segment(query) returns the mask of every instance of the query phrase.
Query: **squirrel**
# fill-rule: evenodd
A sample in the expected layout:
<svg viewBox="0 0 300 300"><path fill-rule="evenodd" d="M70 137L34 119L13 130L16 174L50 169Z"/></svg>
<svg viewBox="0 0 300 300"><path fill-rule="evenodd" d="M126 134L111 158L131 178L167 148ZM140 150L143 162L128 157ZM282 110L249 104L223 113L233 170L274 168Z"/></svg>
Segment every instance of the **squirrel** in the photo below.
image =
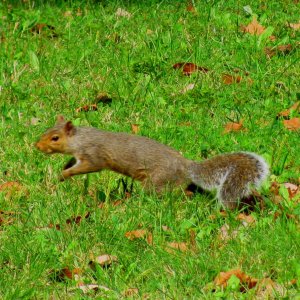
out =
<svg viewBox="0 0 300 300"><path fill-rule="evenodd" d="M217 198L226 209L235 209L240 199L250 196L252 187L258 188L268 175L269 169L267 164L263 158L255 153L245 152L239 152L222 154L200 162L187 159L174 149L149 138L132 134L103 131L92 127L75 127L71 121L66 121L63 116L58 116L55 126L46 131L35 145L41 151L48 154L57 153L65 154L74 156L62 172L61 181L78 174L84 174L108 169L130 177L141 182L144 188L149 189L153 188L156 192L161 193L165 187L186 186L193 184L205 190L217 189Z"/></svg>

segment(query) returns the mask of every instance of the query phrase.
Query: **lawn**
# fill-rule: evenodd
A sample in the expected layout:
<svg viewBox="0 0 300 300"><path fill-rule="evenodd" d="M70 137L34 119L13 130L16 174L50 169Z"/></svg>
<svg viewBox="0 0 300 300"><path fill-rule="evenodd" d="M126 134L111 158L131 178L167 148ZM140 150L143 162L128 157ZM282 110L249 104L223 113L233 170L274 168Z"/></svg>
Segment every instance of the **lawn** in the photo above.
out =
<svg viewBox="0 0 300 300"><path fill-rule="evenodd" d="M173 1L0 1L0 109L1 113L0 132L0 299L121 299L125 298L160 299L300 299L300 275L300 104L299 5L298 1ZM222 211L213 194L200 193L190 196L181 191L159 195L145 193L138 182L133 184L133 190L124 192L123 181L130 190L131 180L109 171L78 176L59 183L59 175L68 158L61 155L46 155L35 149L34 144L46 129L53 126L60 113L76 125L91 126L110 131L131 133L149 137L175 148L187 158L200 161L225 152L250 151L262 155L270 165L271 174L259 192L259 203L250 211Z"/></svg>

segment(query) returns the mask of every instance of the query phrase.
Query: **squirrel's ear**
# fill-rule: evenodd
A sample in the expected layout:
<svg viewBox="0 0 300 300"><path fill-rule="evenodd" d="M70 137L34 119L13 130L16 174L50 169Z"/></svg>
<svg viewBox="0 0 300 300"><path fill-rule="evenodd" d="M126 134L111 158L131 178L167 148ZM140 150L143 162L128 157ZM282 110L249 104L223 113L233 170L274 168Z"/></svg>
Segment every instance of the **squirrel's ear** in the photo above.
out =
<svg viewBox="0 0 300 300"><path fill-rule="evenodd" d="M62 123L65 122L65 119L63 115L58 115L56 119L56 124Z"/></svg>
<svg viewBox="0 0 300 300"><path fill-rule="evenodd" d="M75 132L75 126L71 123L73 122L69 121L65 124L64 129L67 135L72 136Z"/></svg>

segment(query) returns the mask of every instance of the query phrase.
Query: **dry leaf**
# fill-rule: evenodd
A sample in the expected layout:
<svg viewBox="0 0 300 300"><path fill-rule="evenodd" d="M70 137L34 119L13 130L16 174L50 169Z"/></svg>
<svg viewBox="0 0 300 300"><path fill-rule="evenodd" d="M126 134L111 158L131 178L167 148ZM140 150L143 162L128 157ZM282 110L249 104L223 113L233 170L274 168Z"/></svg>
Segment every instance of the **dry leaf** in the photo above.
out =
<svg viewBox="0 0 300 300"><path fill-rule="evenodd" d="M131 124L131 131L133 134L137 134L139 131L139 125L137 124Z"/></svg>
<svg viewBox="0 0 300 300"><path fill-rule="evenodd" d="M77 216L75 216L66 220L66 224L74 224L72 223L78 224L82 221L83 217L79 215ZM88 219L90 217L91 213L89 212L87 212L84 217L86 219Z"/></svg>
<svg viewBox="0 0 300 300"><path fill-rule="evenodd" d="M289 120L283 120L284 127L291 131L295 131L299 129L300 127L300 118L293 118Z"/></svg>
<svg viewBox="0 0 300 300"><path fill-rule="evenodd" d="M230 122L226 124L223 132L224 133L234 132L243 130L243 128L244 130L243 125L241 120L240 123Z"/></svg>
<svg viewBox="0 0 300 300"><path fill-rule="evenodd" d="M242 31L246 33L248 33L254 35L260 35L265 31L265 27L259 24L256 17L253 17L253 18L252 22L247 25L248 26L243 26Z"/></svg>
<svg viewBox="0 0 300 300"><path fill-rule="evenodd" d="M72 12L71 11L67 11L66 12L65 11L63 15L65 16L63 17L72 17Z"/></svg>
<svg viewBox="0 0 300 300"><path fill-rule="evenodd" d="M173 68L176 69L182 69L184 75L188 76L195 72L200 71L206 73L209 71L208 69L204 67L198 66L196 64L192 63L185 63L181 62L173 65Z"/></svg>
<svg viewBox="0 0 300 300"><path fill-rule="evenodd" d="M123 297L130 297L137 296L139 294L139 290L136 288L129 288L122 292Z"/></svg>
<svg viewBox="0 0 300 300"><path fill-rule="evenodd" d="M194 89L195 85L196 84L193 83L189 84L180 91L179 92L179 93L184 94L190 90Z"/></svg>
<svg viewBox="0 0 300 300"><path fill-rule="evenodd" d="M278 117L282 116L283 117L287 117L294 111L300 113L300 101L298 101L295 103L289 108L288 109L281 112L277 115Z"/></svg>
<svg viewBox="0 0 300 300"><path fill-rule="evenodd" d="M286 44L288 45L281 45L274 47L266 47L264 51L265 51L266 56L270 58L277 54L285 55L290 53L292 50L292 45L290 44Z"/></svg>
<svg viewBox="0 0 300 300"><path fill-rule="evenodd" d="M167 248L165 250L170 253L174 253L173 249L174 249L178 250L182 252L187 252L188 250L188 248L187 243L183 242L168 242L167 244Z"/></svg>
<svg viewBox="0 0 300 300"><path fill-rule="evenodd" d="M12 212L0 210L0 226L4 226L12 224L14 222L14 218L12 216L16 215L14 214L16 213Z"/></svg>
<svg viewBox="0 0 300 300"><path fill-rule="evenodd" d="M105 254L97 257L96 257L94 261L90 261L89 264L90 265L97 263L102 267L106 267L106 268L110 266L113 262L118 262L118 258L116 256L112 255Z"/></svg>
<svg viewBox="0 0 300 300"><path fill-rule="evenodd" d="M254 278L251 277L247 275L240 270L239 269L235 269L225 272L220 272L220 274L214 279L214 283L216 286L220 286L224 288L226 288L228 283L228 281L231 277L233 275L237 277L240 281L241 285L245 286L249 289L250 289L256 286L258 282L258 279ZM244 288L241 288L242 291L244 291Z"/></svg>
<svg viewBox="0 0 300 300"><path fill-rule="evenodd" d="M244 226L247 226L255 223L256 222L255 218L251 215L247 215L243 213L239 213L239 215L235 218L240 221L241 221Z"/></svg>
<svg viewBox="0 0 300 300"><path fill-rule="evenodd" d="M240 83L242 79L242 77L240 76L233 76L229 74L223 74L222 77L223 83L228 85L231 84L236 83Z"/></svg>
<svg viewBox="0 0 300 300"><path fill-rule="evenodd" d="M151 233L144 229L137 229L139 230L130 231L125 233L125 237L129 239L130 240L140 239L140 238L144 239L146 238L147 243L151 245L153 244L153 237L152 233Z"/></svg>
<svg viewBox="0 0 300 300"><path fill-rule="evenodd" d="M290 28L294 29L295 30L299 30L300 28L300 22L298 23L291 23L289 24Z"/></svg>
<svg viewBox="0 0 300 300"><path fill-rule="evenodd" d="M84 112L93 111L97 111L97 104L92 104L90 105L85 105L76 109L75 111L78 113L79 112L86 111Z"/></svg>
<svg viewBox="0 0 300 300"><path fill-rule="evenodd" d="M58 282L64 281L67 279L75 279L76 275L80 275L82 273L81 269L77 268L76 268L72 270L67 267L64 268L60 270L52 270L50 273L51 278L55 281L60 281Z"/></svg>
<svg viewBox="0 0 300 300"><path fill-rule="evenodd" d="M128 18L128 19L132 17L132 14L125 10L121 8L118 8L115 14L116 14L117 17L124 17Z"/></svg>
<svg viewBox="0 0 300 300"><path fill-rule="evenodd" d="M6 182L0 185L0 191L20 191L22 189L22 185L20 183L13 181L9 182Z"/></svg>
<svg viewBox="0 0 300 300"><path fill-rule="evenodd" d="M284 183L284 185L287 189L289 194L289 198L292 199L294 197L298 194L300 194L300 189L297 185L290 183Z"/></svg>
<svg viewBox="0 0 300 300"><path fill-rule="evenodd" d="M223 242L228 241L236 237L238 233L238 230L231 230L228 224L225 223L220 229L220 232L217 239Z"/></svg>
<svg viewBox="0 0 300 300"><path fill-rule="evenodd" d="M261 280L260 280L257 286L255 299L259 300L270 299L279 299L276 297L280 296L283 297L286 293L286 288L283 286L273 281L273 280L269 278L265 278Z"/></svg>

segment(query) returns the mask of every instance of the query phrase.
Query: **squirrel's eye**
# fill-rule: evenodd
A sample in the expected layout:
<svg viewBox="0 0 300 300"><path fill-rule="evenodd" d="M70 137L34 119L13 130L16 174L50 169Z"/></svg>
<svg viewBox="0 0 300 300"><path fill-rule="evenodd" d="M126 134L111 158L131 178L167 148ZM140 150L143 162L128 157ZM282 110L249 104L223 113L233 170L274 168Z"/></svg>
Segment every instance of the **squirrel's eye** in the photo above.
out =
<svg viewBox="0 0 300 300"><path fill-rule="evenodd" d="M58 141L59 140L59 136L55 135L50 139L53 141Z"/></svg>

